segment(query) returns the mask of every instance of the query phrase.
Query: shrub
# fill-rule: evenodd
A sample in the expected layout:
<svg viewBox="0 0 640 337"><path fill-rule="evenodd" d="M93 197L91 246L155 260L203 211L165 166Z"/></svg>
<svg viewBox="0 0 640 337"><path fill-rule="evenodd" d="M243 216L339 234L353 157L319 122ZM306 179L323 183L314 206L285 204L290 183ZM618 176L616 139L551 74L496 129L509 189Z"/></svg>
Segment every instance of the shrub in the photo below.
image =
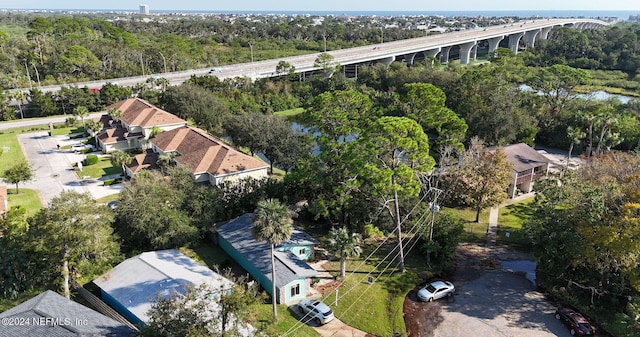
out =
<svg viewBox="0 0 640 337"><path fill-rule="evenodd" d="M372 238L374 240L379 240L384 239L385 236L383 232L378 228L372 224L366 224L364 228L365 232L365 236L368 238Z"/></svg>
<svg viewBox="0 0 640 337"><path fill-rule="evenodd" d="M74 117L69 117L65 120L65 124L67 127L71 127L73 126L77 123L77 119Z"/></svg>
<svg viewBox="0 0 640 337"><path fill-rule="evenodd" d="M84 164L87 166L92 165L97 163L98 161L99 160L97 155L91 154L89 156L88 154L84 162Z"/></svg>
<svg viewBox="0 0 640 337"><path fill-rule="evenodd" d="M109 186L118 183L119 183L123 180L121 178L118 178L114 179L109 179L105 180L103 184L105 186Z"/></svg>

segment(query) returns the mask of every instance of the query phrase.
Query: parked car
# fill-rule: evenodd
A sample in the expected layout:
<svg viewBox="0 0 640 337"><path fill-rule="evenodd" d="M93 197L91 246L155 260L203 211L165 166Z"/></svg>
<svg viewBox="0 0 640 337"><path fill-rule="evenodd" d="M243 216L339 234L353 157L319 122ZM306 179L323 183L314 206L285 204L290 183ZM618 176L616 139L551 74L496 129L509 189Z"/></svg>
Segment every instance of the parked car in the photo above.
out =
<svg viewBox="0 0 640 337"><path fill-rule="evenodd" d="M113 211L115 211L118 206L118 202L116 201L109 201L107 204L108 207Z"/></svg>
<svg viewBox="0 0 640 337"><path fill-rule="evenodd" d="M448 281L434 281L419 290L417 296L419 300L428 302L448 296L454 295L455 289L454 284Z"/></svg>
<svg viewBox="0 0 640 337"><path fill-rule="evenodd" d="M555 315L556 319L561 320L570 330L571 335L585 336L590 335L596 335L596 329L588 321L583 315L570 308L557 308Z"/></svg>
<svg viewBox="0 0 640 337"><path fill-rule="evenodd" d="M72 152L83 152L86 150L92 151L94 150L94 146L90 144L86 144L78 143L77 144L73 144L71 147Z"/></svg>
<svg viewBox="0 0 640 337"><path fill-rule="evenodd" d="M321 325L328 323L334 319L334 315L331 309L327 305L320 301L312 298L306 298L301 300L298 304L298 309L300 313L313 320L316 324Z"/></svg>

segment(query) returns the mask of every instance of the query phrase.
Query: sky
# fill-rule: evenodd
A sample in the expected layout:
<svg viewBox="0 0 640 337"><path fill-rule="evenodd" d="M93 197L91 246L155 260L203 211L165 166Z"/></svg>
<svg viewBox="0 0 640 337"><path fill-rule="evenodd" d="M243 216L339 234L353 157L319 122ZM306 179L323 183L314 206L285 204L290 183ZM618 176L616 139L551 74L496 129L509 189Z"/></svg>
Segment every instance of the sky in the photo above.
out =
<svg viewBox="0 0 640 337"><path fill-rule="evenodd" d="M121 9L137 11L139 5L143 3L149 5L150 10L182 10L231 11L235 10L244 11L254 10L259 11L426 11L499 10L577 10L640 11L640 0L634 0L488 0L464 0L430 1L419 0L407 1L371 0L234 0L230 1L210 0L120 0L98 1L58 0L0 0L0 8L11 9Z"/></svg>

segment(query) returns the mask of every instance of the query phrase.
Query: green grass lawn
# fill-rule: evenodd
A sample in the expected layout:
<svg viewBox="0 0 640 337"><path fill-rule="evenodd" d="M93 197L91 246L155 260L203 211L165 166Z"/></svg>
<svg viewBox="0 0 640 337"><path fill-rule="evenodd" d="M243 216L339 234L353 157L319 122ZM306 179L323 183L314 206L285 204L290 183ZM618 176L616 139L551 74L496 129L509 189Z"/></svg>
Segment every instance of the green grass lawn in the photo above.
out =
<svg viewBox="0 0 640 337"><path fill-rule="evenodd" d="M26 210L26 216L31 216L36 214L42 207L41 201L37 192L34 190L23 188L18 188L19 194L16 194L15 184L13 188L8 188L8 197L9 207L12 208L18 206L23 206Z"/></svg>
<svg viewBox="0 0 640 337"><path fill-rule="evenodd" d="M257 328L263 331L270 336L278 336L287 333L287 336L306 337L311 337L322 336L308 325L300 322L299 321L296 314L291 311L286 305L277 305L278 321L274 324L272 320L273 316L272 308L272 304L262 304L253 306L255 314L255 321L251 323Z"/></svg>
<svg viewBox="0 0 640 337"><path fill-rule="evenodd" d="M499 225L498 227L497 244L513 246L517 248L526 248L529 242L522 230L523 223L527 221L534 211L532 203L535 197L531 197L510 205L500 208L498 220ZM509 232L509 237L505 234Z"/></svg>
<svg viewBox="0 0 640 337"><path fill-rule="evenodd" d="M76 166L76 171L79 177L88 176L92 178L99 178L105 175L122 174L122 169L119 167L114 167L111 163L109 157L102 157L95 165L84 166L80 172Z"/></svg>
<svg viewBox="0 0 640 337"><path fill-rule="evenodd" d="M489 208L481 211L479 223L475 223L476 211L469 208L456 208L442 207L442 211L448 212L461 219L465 222L465 233L462 240L466 242L474 242L481 243L486 242L486 234L489 217Z"/></svg>
<svg viewBox="0 0 640 337"><path fill-rule="evenodd" d="M15 163L26 160L21 147L18 141L16 134L10 130L0 132L0 148L4 150L0 156L0 175L4 174L4 171L14 165Z"/></svg>

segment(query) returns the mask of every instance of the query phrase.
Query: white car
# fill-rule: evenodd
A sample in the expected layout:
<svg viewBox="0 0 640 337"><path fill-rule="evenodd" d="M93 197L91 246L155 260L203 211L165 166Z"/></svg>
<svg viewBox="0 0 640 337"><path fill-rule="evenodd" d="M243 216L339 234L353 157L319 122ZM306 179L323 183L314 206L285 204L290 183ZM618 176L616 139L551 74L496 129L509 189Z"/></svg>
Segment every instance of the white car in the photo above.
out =
<svg viewBox="0 0 640 337"><path fill-rule="evenodd" d="M209 72L211 74L219 72L223 71L222 70L221 68L211 68Z"/></svg>
<svg viewBox="0 0 640 337"><path fill-rule="evenodd" d="M428 302L445 297L450 296L454 294L455 290L453 283L446 281L434 281L426 286L419 290L417 296L419 300Z"/></svg>
<svg viewBox="0 0 640 337"><path fill-rule="evenodd" d="M320 301L312 298L306 298L301 300L298 304L298 310L307 318L311 319L318 325L322 325L328 323L334 319L334 315L331 309L327 305Z"/></svg>
<svg viewBox="0 0 640 337"><path fill-rule="evenodd" d="M87 149L91 151L95 150L94 149L94 146L90 144L86 144L78 143L77 144L73 144L71 147L71 151L74 152L82 152Z"/></svg>

